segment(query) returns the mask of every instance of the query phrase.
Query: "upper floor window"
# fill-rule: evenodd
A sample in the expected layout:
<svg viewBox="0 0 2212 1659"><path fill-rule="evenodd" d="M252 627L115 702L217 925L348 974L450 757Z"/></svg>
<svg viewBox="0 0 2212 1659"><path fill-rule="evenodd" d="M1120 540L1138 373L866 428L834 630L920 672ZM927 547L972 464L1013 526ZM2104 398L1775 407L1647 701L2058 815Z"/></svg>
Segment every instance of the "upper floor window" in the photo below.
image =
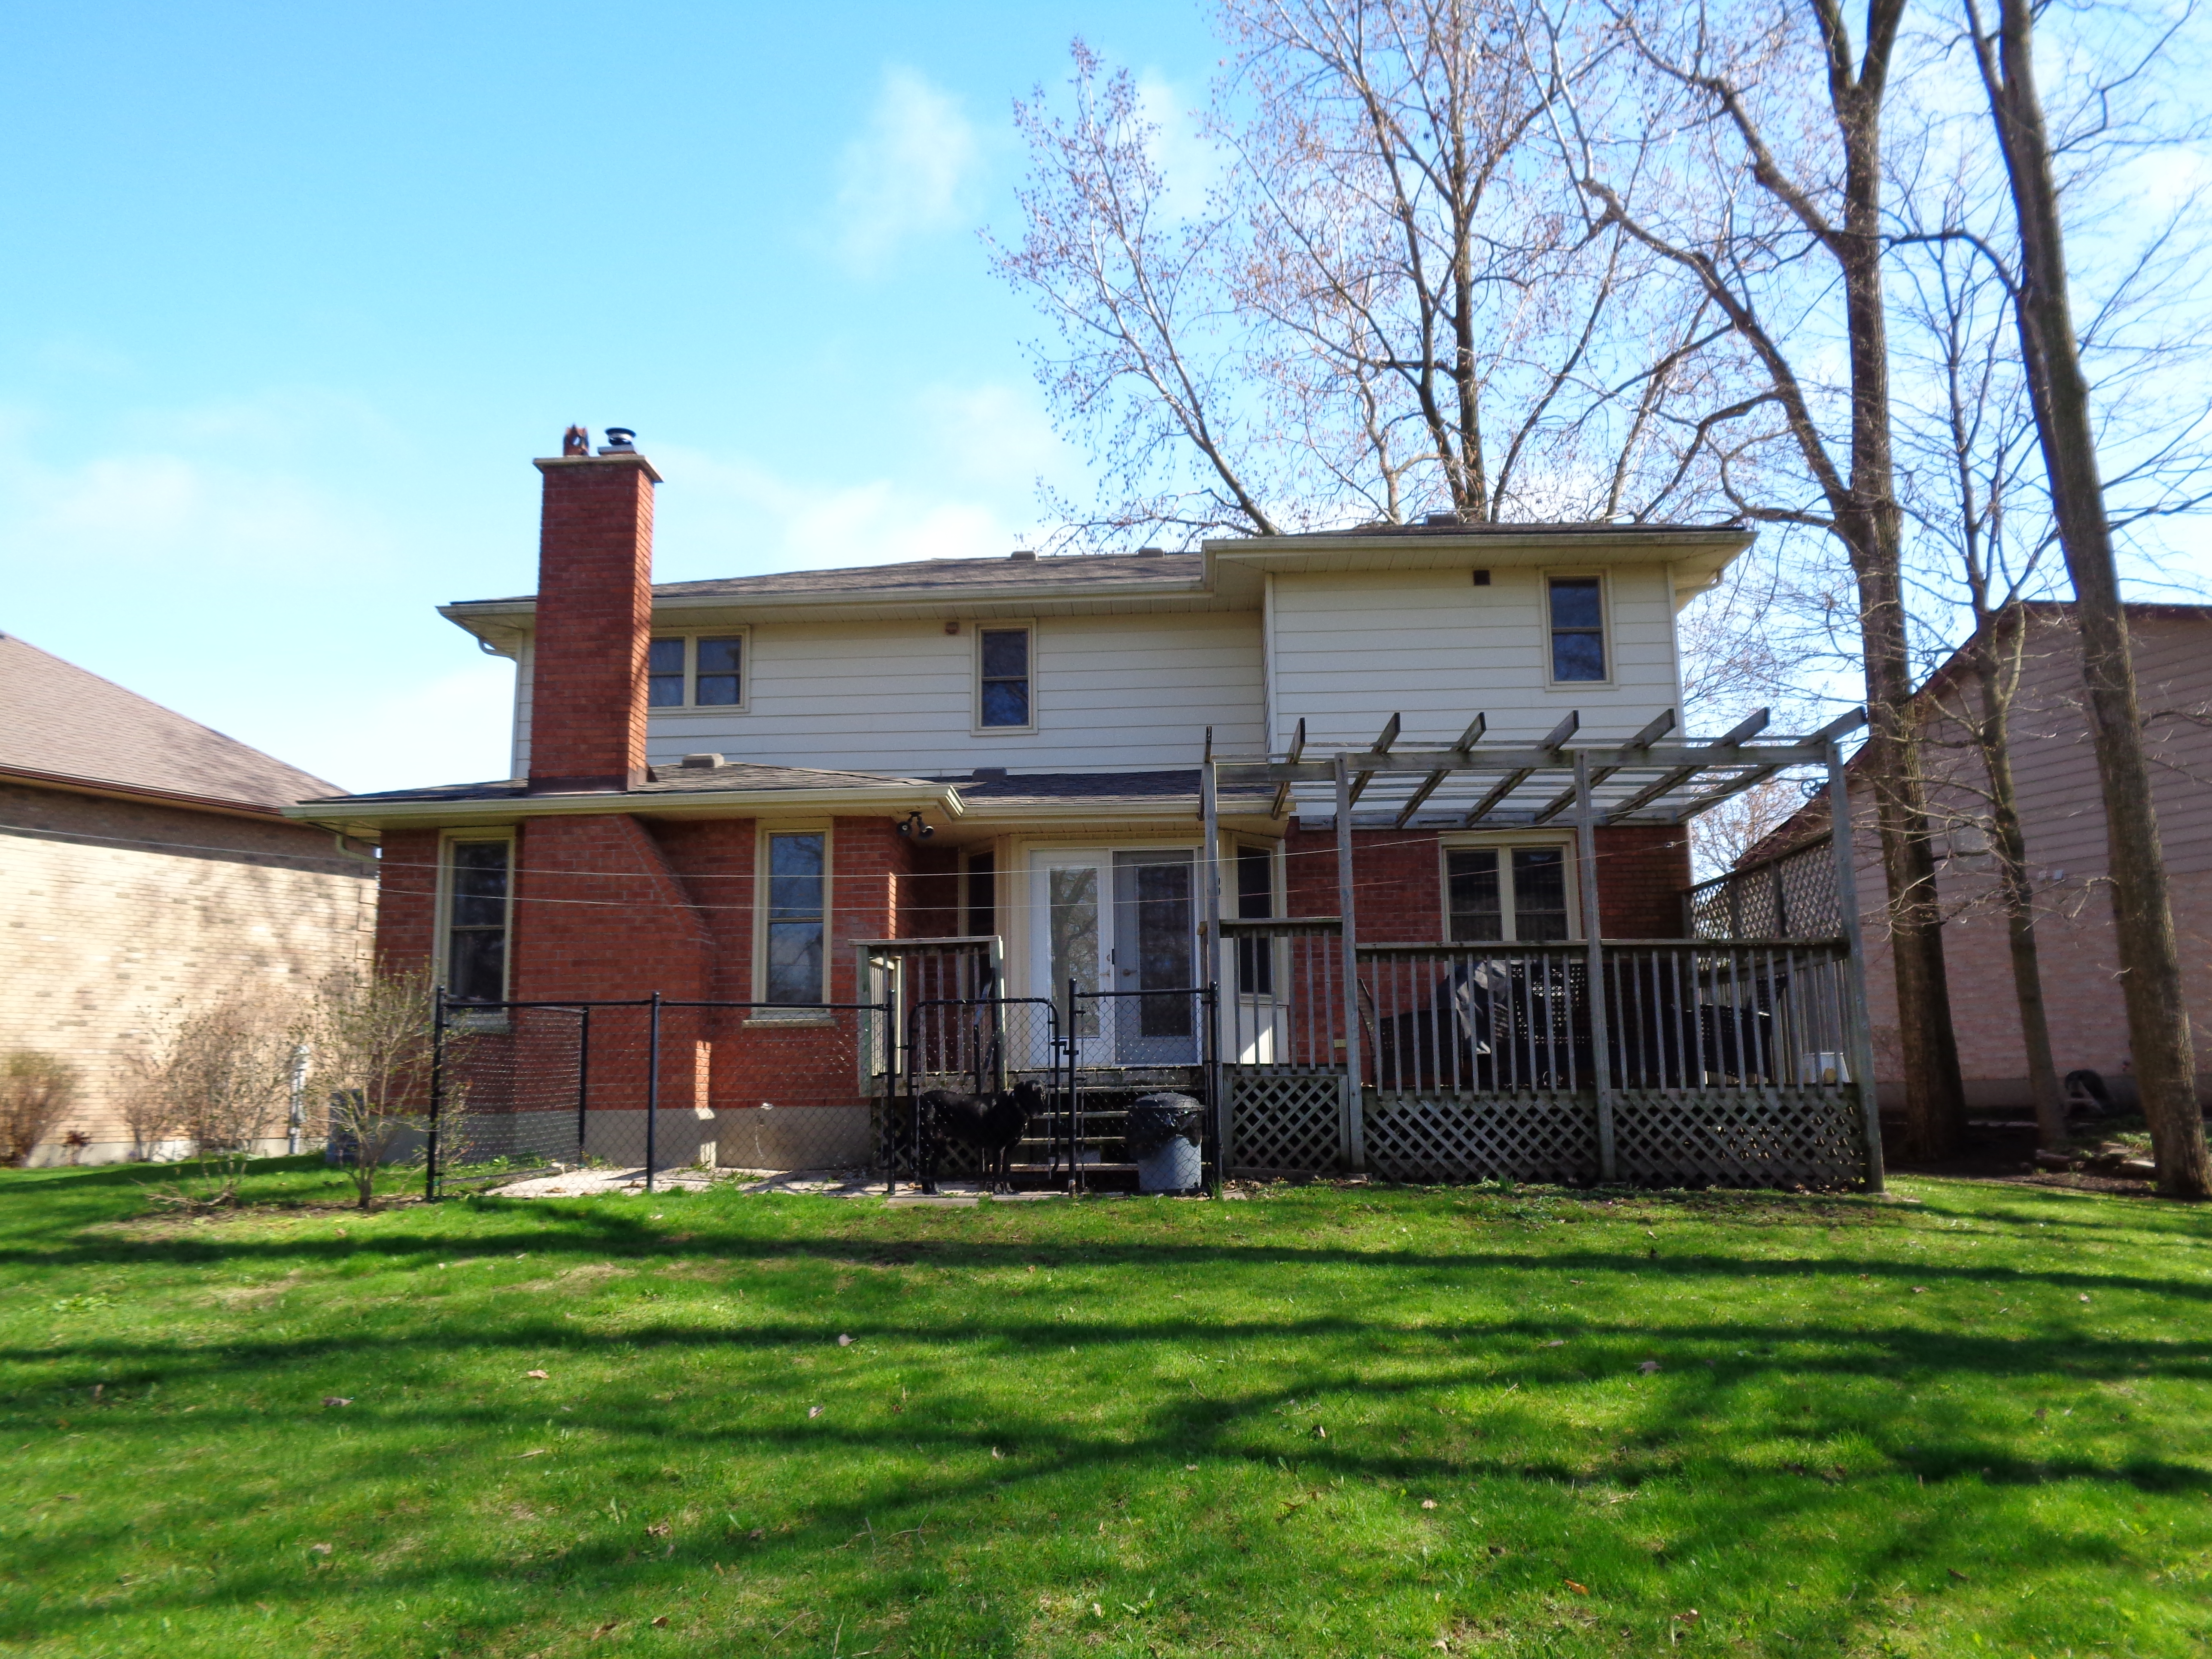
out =
<svg viewBox="0 0 2212 1659"><path fill-rule="evenodd" d="M766 969L763 1000L774 1004L811 1005L823 1000L823 943L826 911L826 835L817 833L769 835L767 838Z"/></svg>
<svg viewBox="0 0 2212 1659"><path fill-rule="evenodd" d="M444 976L449 996L459 1001L496 1002L506 1000L507 941L509 929L513 842L505 836L496 839L449 841L447 847L447 891Z"/></svg>
<svg viewBox="0 0 2212 1659"><path fill-rule="evenodd" d="M1607 662L1602 580L1596 575L1551 577L1547 584L1550 645L1550 678L1553 683L1605 682L1610 676Z"/></svg>
<svg viewBox="0 0 2212 1659"><path fill-rule="evenodd" d="M1024 626L978 629L978 726L985 728L1030 728L1034 724L1031 674L1032 629Z"/></svg>
<svg viewBox="0 0 2212 1659"><path fill-rule="evenodd" d="M1565 848L1558 844L1536 846L1494 846L1450 848L1445 852L1449 935L1453 941L1543 943L1565 940L1571 936Z"/></svg>
<svg viewBox="0 0 2212 1659"><path fill-rule="evenodd" d="M742 708L746 638L741 634L697 636L678 635L654 637L649 645L648 702L651 708Z"/></svg>

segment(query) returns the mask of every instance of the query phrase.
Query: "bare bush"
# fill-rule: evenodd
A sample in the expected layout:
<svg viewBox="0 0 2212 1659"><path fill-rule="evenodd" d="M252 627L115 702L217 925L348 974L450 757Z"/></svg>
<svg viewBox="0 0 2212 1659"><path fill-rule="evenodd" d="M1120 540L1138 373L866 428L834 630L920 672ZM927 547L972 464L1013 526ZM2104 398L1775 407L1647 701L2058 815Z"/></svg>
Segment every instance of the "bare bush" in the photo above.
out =
<svg viewBox="0 0 2212 1659"><path fill-rule="evenodd" d="M408 1133L427 1128L435 1033L434 990L428 975L347 971L333 975L320 987L302 1035L312 1053L307 1085L311 1099L327 1103L330 1143L350 1171L362 1210L374 1207L375 1174ZM449 1091L447 1106L458 1103Z"/></svg>
<svg viewBox="0 0 2212 1659"><path fill-rule="evenodd" d="M240 991L197 1010L178 1009L156 1026L153 1040L131 1065L143 1097L130 1109L143 1120L183 1133L203 1164L222 1164L226 1180L211 1202L228 1202L255 1143L281 1121L290 1096L299 1015L296 1005L280 994Z"/></svg>
<svg viewBox="0 0 2212 1659"><path fill-rule="evenodd" d="M0 1161L20 1167L75 1101L79 1080L78 1070L68 1060L35 1050L17 1048L0 1059Z"/></svg>

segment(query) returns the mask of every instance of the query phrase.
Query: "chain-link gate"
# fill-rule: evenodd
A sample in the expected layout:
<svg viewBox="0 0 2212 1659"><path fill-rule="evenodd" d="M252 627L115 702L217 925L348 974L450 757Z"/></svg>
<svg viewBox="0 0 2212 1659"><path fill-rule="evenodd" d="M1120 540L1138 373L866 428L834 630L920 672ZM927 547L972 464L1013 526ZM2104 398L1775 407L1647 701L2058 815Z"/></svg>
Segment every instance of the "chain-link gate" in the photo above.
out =
<svg viewBox="0 0 2212 1659"><path fill-rule="evenodd" d="M1066 1188L1075 1151L1066 1047L1057 1009L1048 998L932 997L907 1006L897 1084L884 1095L878 1125L878 1169L891 1193L900 1181L931 1185L937 1177L973 1179L983 1172L986 1148L946 1137L925 1107L925 1097L935 1091L975 1097L1010 1096L1020 1082L1035 1082L1042 1094L1042 1109L1032 1112L1008 1151L1008 1180L1018 1188Z"/></svg>

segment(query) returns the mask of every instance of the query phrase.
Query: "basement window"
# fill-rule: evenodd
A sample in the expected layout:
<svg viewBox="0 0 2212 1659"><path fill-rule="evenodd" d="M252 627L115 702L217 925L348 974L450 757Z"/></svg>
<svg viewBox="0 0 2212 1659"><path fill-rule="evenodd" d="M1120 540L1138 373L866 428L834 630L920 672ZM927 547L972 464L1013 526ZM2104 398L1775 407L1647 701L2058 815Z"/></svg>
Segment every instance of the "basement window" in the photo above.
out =
<svg viewBox="0 0 2212 1659"><path fill-rule="evenodd" d="M1550 943L1573 937L1565 845L1452 847L1445 852L1449 938L1455 942Z"/></svg>
<svg viewBox="0 0 2212 1659"><path fill-rule="evenodd" d="M506 1000L507 944L510 921L512 841L502 838L495 840L455 840L447 842L446 873L447 879L445 981L450 999L465 1002L499 1002Z"/></svg>
<svg viewBox="0 0 2212 1659"><path fill-rule="evenodd" d="M823 930L825 915L826 835L817 832L805 834L775 834L767 836L766 970L763 1001L782 1005L814 1005L823 1001Z"/></svg>

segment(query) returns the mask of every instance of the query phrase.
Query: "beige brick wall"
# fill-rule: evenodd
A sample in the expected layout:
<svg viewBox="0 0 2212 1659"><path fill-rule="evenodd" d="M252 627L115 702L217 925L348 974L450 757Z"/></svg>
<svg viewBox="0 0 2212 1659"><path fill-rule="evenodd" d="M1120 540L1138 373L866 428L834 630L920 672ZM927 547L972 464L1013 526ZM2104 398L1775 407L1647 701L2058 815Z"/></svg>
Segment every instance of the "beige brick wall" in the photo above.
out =
<svg viewBox="0 0 2212 1659"><path fill-rule="evenodd" d="M88 1163L128 1157L129 1133L115 1109L127 1054L165 1009L203 1006L239 988L266 984L306 988L335 968L368 963L374 942L376 899L374 865L337 856L328 833L298 826L0 783L0 1048L32 1048L67 1056L84 1072L84 1097L35 1160L58 1161L62 1134L75 1127L93 1142L76 1156Z"/></svg>

